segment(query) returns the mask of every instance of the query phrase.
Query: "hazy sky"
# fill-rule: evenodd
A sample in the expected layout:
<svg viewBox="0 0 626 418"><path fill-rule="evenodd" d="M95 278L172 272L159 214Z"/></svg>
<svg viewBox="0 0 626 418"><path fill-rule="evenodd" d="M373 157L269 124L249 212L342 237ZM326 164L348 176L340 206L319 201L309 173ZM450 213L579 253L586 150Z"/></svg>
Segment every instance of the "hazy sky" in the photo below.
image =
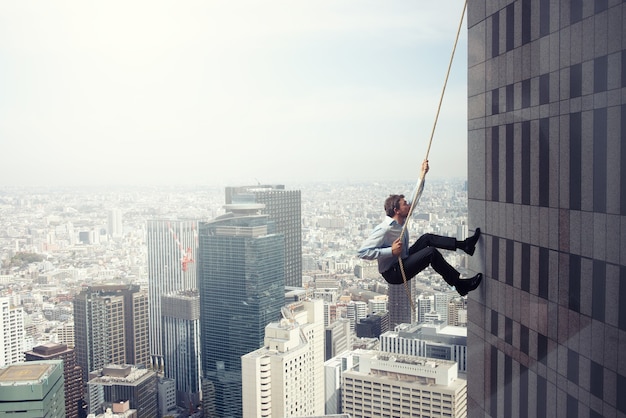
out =
<svg viewBox="0 0 626 418"><path fill-rule="evenodd" d="M0 1L0 186L12 185L231 184L306 182L312 180L377 181L415 179L424 158L464 1L383 0L131 1ZM464 23L430 156L431 177L467 176L466 27Z"/></svg>

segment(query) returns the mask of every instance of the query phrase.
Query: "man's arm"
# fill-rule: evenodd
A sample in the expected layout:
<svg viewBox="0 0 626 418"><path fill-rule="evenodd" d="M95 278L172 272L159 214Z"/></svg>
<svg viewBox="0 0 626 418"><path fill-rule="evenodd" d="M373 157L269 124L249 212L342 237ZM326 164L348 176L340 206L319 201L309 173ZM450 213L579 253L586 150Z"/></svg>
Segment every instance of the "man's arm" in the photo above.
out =
<svg viewBox="0 0 626 418"><path fill-rule="evenodd" d="M358 257L363 259L372 260L387 257L393 257L391 246L384 247L384 239L386 231L384 227L379 226L374 229L372 233L364 242L358 252Z"/></svg>
<svg viewBox="0 0 626 418"><path fill-rule="evenodd" d="M428 160L424 160L421 167L420 178L419 176L418 181L409 198L406 202L410 205L414 204L413 203L413 199L419 200L424 188L425 177L429 170L429 164Z"/></svg>

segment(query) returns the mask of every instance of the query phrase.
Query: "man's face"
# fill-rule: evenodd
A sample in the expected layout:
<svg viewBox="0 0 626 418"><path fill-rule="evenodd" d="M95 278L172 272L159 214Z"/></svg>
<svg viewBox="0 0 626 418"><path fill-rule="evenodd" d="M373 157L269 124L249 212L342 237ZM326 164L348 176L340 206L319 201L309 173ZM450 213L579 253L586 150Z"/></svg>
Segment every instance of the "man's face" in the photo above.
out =
<svg viewBox="0 0 626 418"><path fill-rule="evenodd" d="M399 207L400 208L396 209L396 213L402 217L405 218L407 217L410 209L410 205L408 204L404 198L401 198L399 202Z"/></svg>

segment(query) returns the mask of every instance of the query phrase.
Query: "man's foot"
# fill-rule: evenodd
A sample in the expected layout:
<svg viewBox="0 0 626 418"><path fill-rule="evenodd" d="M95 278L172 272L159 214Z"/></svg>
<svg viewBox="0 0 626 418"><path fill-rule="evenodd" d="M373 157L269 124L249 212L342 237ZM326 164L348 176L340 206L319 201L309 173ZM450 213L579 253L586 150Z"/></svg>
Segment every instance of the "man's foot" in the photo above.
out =
<svg viewBox="0 0 626 418"><path fill-rule="evenodd" d="M476 228L475 232L473 236L466 239L460 243L459 248L471 256L474 254L476 245L481 233L481 232L480 228Z"/></svg>
<svg viewBox="0 0 626 418"><path fill-rule="evenodd" d="M481 282L483 277L483 273L479 273L474 276L468 279L464 279L460 280L456 286L457 291L461 296L465 296L471 291L475 290L479 286Z"/></svg>

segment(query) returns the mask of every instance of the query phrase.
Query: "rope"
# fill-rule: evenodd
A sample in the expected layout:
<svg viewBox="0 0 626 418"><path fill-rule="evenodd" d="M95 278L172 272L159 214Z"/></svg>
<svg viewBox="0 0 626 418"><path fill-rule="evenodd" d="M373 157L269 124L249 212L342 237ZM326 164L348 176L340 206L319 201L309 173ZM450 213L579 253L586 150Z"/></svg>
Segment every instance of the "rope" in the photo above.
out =
<svg viewBox="0 0 626 418"><path fill-rule="evenodd" d="M428 158L432 143L441 108L454 57L458 42L463 21L467 6L467 0L466 0L464 4L460 19L452 52L450 58L440 98L426 153L425 160L428 160ZM423 174L419 179L410 207L409 212L406 219L408 220L411 216L414 208L419 200L423 188L424 176ZM401 256L401 254L398 258L400 268L402 275L404 286L410 301L412 312L416 311L409 287ZM403 237L409 222L405 222L400 236Z"/></svg>

